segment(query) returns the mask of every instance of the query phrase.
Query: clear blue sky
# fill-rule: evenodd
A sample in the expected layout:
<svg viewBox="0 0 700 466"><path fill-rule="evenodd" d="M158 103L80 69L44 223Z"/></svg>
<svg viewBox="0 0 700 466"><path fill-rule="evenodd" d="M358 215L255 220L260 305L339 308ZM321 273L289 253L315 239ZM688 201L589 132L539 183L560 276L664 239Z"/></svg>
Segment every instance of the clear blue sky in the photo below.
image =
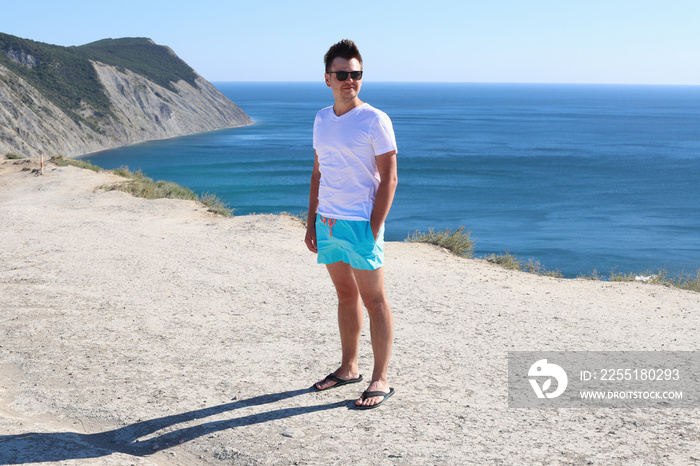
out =
<svg viewBox="0 0 700 466"><path fill-rule="evenodd" d="M124 0L109 2L73 0L0 0L0 32L58 45L80 45L104 38L149 37L159 44L170 46L178 55L209 81L311 81L323 79L322 56L331 44L343 38L355 39L363 55L366 79L381 81L438 81L687 84L700 85L700 0L482 0L384 1L380 0L294 1L250 0L244 2L203 0L196 1Z"/></svg>

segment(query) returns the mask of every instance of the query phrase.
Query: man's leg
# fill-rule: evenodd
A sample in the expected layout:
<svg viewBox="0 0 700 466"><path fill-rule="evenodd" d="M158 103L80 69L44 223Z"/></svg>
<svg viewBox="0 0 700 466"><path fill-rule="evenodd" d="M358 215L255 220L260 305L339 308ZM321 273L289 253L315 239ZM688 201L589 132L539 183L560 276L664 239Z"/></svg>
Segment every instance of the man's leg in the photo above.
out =
<svg viewBox="0 0 700 466"><path fill-rule="evenodd" d="M375 270L363 270L353 269L353 273L363 302L368 311L370 322L370 330L374 359L374 368L370 385L367 391L376 391L389 392L387 377L388 368L393 339L393 316L385 293L383 267ZM370 397L363 401L357 400L356 405L372 406L382 401L383 397Z"/></svg>
<svg viewBox="0 0 700 466"><path fill-rule="evenodd" d="M336 290L338 298L338 322L341 340L342 354L341 366L333 374L344 379L353 379L359 377L358 360L359 343L363 316L362 304L358 287L352 269L348 263L336 262L326 266ZM334 385L333 381L324 382L320 381L315 384L318 389L325 389Z"/></svg>

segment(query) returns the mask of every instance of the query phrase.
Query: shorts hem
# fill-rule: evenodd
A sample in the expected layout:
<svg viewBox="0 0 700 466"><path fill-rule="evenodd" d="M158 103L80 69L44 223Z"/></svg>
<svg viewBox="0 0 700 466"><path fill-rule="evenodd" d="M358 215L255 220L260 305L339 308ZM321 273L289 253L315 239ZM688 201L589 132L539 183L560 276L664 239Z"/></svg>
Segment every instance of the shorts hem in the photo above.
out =
<svg viewBox="0 0 700 466"><path fill-rule="evenodd" d="M368 264L364 264L360 265L351 263L344 259L332 260L325 259L323 260L319 258L317 262L319 264L328 265L340 262L350 265L353 269L362 270L376 270L384 266L383 262L378 265Z"/></svg>

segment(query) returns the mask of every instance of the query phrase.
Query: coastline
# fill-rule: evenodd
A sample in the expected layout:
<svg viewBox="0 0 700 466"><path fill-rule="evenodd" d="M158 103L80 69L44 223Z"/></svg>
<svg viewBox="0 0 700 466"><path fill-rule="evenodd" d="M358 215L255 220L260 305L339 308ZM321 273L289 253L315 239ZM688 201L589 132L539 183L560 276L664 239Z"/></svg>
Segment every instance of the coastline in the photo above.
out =
<svg viewBox="0 0 700 466"><path fill-rule="evenodd" d="M464 260L430 245L387 242L386 288L395 311L396 337L390 373L397 395L371 415L346 409L365 387L316 394L307 389L338 363L333 287L303 243L303 227L288 216L270 215L218 218L193 201L139 199L118 191L104 192L96 188L119 179L115 174L48 165L42 178L9 160L0 160L0 264L0 312L2 316L0 403L0 458L33 462L75 460L77 464L123 464L206 464L217 460L247 464L334 463L378 464L587 463L646 463L652 457L668 463L691 463L700 433L700 413L696 410L658 409L590 409L520 410L507 408L507 351L576 350L696 351L699 294L655 285L550 278L505 269L482 260ZM369 361L369 336L364 325L361 362Z"/></svg>
<svg viewBox="0 0 700 466"><path fill-rule="evenodd" d="M119 144L113 147L107 147L86 153L69 156L63 156L68 159L75 159L79 160L108 151L156 141L162 141L190 136L201 135L234 129L237 128L242 128L254 125L256 122L251 118L251 122L249 123L232 126L228 127L190 133L146 139L133 142Z"/></svg>

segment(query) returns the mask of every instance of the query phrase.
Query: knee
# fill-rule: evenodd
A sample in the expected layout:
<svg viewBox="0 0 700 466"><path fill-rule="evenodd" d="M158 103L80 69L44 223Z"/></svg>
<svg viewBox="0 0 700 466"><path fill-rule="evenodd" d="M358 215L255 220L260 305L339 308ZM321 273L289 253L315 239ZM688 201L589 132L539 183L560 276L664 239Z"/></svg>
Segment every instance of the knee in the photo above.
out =
<svg viewBox="0 0 700 466"><path fill-rule="evenodd" d="M385 296L377 296L369 298L362 300L370 316L377 315L382 315L388 313L392 313L388 302Z"/></svg>
<svg viewBox="0 0 700 466"><path fill-rule="evenodd" d="M358 303L360 298L359 293L357 289L349 286L345 287L340 287L336 288L338 300L340 304L351 304L353 305Z"/></svg>

